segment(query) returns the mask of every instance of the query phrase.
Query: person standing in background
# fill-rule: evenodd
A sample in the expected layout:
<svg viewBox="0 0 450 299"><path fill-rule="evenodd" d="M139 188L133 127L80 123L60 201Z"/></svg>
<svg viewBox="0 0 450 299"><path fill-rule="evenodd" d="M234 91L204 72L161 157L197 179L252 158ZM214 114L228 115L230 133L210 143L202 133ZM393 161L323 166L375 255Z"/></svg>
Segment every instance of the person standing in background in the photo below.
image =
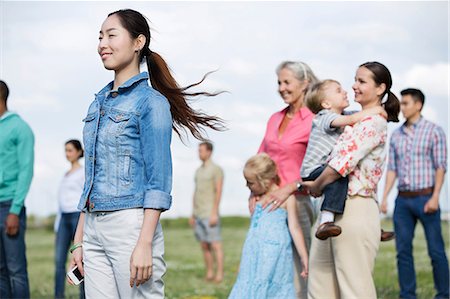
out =
<svg viewBox="0 0 450 299"><path fill-rule="evenodd" d="M8 111L7 102L9 91L8 87L4 81L0 81L0 298L30 298L27 266L25 236L26 224L26 209L24 205L25 198L29 190L33 175L34 153L34 134L29 126L18 114Z"/></svg>
<svg viewBox="0 0 450 299"><path fill-rule="evenodd" d="M397 262L400 291L400 297L405 299L416 298L416 277L414 268L413 249L413 242L415 227L418 219L422 224L426 235L428 252L432 262L434 282L437 293L435 298L449 298L449 267L442 236L439 203L439 199L447 167L447 153L445 133L441 127L423 118L421 113L425 100L424 94L418 89L410 88L402 91L401 110L407 121L393 133L390 142L388 170L381 208L382 213L387 213L387 198L397 177L399 192L395 204L395 208L393 217L396 236Z"/></svg>
<svg viewBox="0 0 450 299"><path fill-rule="evenodd" d="M205 280L212 281L219 283L223 280L223 253L220 230L220 222L219 209L222 192L223 182L223 170L212 161L211 157L213 150L213 145L209 142L202 142L199 146L199 157L203 164L196 170L195 177L195 190L193 198L193 214L190 220L190 224L194 229L196 238L200 242L203 253L206 269L206 273ZM216 272L214 277L214 262L215 260Z"/></svg>
<svg viewBox="0 0 450 299"><path fill-rule="evenodd" d="M55 298L64 298L66 275L66 266L67 254L74 237L80 213L77 207L79 200L83 190L85 178L84 169L78 161L85 155L80 141L75 139L65 142L65 150L66 158L71 164L71 168L64 176L60 184L58 191L58 212L55 224L56 235L55 246ZM85 298L84 293L84 281L80 285L80 299Z"/></svg>

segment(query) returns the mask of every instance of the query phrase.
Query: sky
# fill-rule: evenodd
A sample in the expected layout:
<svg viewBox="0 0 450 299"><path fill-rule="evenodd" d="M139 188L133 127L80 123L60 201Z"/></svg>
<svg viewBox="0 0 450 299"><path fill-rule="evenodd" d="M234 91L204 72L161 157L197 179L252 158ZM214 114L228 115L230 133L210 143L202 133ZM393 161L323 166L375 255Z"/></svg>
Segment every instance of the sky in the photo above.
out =
<svg viewBox="0 0 450 299"><path fill-rule="evenodd" d="M28 213L44 217L57 211L57 189L63 175L70 167L64 156L64 143L69 139L82 137L82 121L95 94L113 79L113 73L104 69L97 52L98 32L108 13L123 8L132 8L144 14L151 21L152 35L150 48L163 56L170 66L177 81L184 86L197 81L208 71L217 70L200 86L204 91L229 91L214 98L201 98L193 104L195 108L226 119L228 130L224 132L207 132L215 145L213 160L224 168L225 176L221 215L248 215L247 200L249 194L241 172L245 161L256 152L264 135L266 123L271 114L285 107L277 91L276 67L284 60L305 61L320 79L336 79L349 93L350 109L361 109L354 101L352 85L357 67L366 61L380 61L389 68L393 77L392 91L398 95L401 90L408 87L420 88L427 96L423 115L443 127L448 137L449 48L448 15L448 2L217 2L40 2L0 1L0 76L10 87L9 109L19 113L31 126L35 134L35 174L26 203ZM174 133L172 142L173 172L173 204L171 210L163 213L163 217L189 216L192 211L193 177L196 168L200 166L197 154L198 141L191 137L182 142ZM441 195L441 205L444 210L448 209L448 176ZM389 211L393 211L396 189L389 196ZM388 135L401 124L390 123L388 127ZM378 186L381 195L384 187L384 177Z"/></svg>

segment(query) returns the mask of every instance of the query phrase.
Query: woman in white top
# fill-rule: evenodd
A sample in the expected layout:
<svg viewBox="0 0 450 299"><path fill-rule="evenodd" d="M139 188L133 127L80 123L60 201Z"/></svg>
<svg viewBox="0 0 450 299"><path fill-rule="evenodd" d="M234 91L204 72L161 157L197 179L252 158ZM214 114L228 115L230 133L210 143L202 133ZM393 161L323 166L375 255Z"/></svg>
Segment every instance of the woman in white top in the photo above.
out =
<svg viewBox="0 0 450 299"><path fill-rule="evenodd" d="M84 153L80 140L70 140L65 143L65 152L67 160L71 163L71 168L63 177L58 190L58 212L57 219L55 223L56 232L55 249L55 298L64 298L64 293L66 277L66 263L68 250L73 240L77 225L80 212L77 208L78 203L82 192L85 179L84 168L79 162ZM84 299L84 284L80 284L80 298Z"/></svg>

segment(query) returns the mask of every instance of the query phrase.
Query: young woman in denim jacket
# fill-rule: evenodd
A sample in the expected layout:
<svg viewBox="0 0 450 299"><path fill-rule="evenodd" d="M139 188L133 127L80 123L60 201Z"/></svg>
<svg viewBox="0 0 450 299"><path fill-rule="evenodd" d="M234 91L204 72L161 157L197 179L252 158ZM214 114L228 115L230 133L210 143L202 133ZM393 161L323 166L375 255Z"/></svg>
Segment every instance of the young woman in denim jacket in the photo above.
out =
<svg viewBox="0 0 450 299"><path fill-rule="evenodd" d="M222 128L220 119L196 112L186 103L189 96L212 95L208 93L189 93L186 89L202 82L181 89L170 73L167 65L161 56L149 49L150 33L147 21L139 12L127 9L114 12L108 15L101 27L98 50L105 68L115 72L114 80L99 92L88 109L83 132L86 155L85 169L86 181L78 208L82 210L72 248L71 267L78 266L85 278L86 298L164 298L164 284L162 278L165 272L163 232L159 223L160 214L171 207L172 168L170 146L172 128L179 135L181 129L187 129L197 138L201 139L201 125L217 130ZM149 72L140 73L139 66L145 57ZM152 86L147 85L149 78Z"/></svg>

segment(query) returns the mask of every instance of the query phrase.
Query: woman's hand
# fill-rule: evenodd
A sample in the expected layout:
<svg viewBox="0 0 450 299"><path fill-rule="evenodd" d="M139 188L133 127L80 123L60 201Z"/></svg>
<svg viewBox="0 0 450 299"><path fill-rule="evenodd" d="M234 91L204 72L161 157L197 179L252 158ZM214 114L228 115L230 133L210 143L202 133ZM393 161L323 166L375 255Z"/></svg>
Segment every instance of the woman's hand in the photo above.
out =
<svg viewBox="0 0 450 299"><path fill-rule="evenodd" d="M139 241L134 249L130 259L130 287L136 286L137 287L142 284L149 280L152 274L152 243L145 244Z"/></svg>
<svg viewBox="0 0 450 299"><path fill-rule="evenodd" d="M322 191L319 187L319 185L315 182L317 181L304 181L303 183L302 181L302 186L306 188L313 197L319 197L322 195Z"/></svg>
<svg viewBox="0 0 450 299"><path fill-rule="evenodd" d="M296 182L285 185L285 186L274 191L269 194L262 202L262 208L264 209L270 204L272 204L271 209L270 207L269 212L275 210L285 202L291 194L295 192L296 188ZM294 190L293 188L292 184L293 186L294 184Z"/></svg>
<svg viewBox="0 0 450 299"><path fill-rule="evenodd" d="M76 265L82 276L84 276L83 261L83 251L82 247L78 247L72 252L72 256L69 263L69 267L68 271L72 270ZM72 285L75 285L71 279L67 276L66 275L68 283Z"/></svg>

